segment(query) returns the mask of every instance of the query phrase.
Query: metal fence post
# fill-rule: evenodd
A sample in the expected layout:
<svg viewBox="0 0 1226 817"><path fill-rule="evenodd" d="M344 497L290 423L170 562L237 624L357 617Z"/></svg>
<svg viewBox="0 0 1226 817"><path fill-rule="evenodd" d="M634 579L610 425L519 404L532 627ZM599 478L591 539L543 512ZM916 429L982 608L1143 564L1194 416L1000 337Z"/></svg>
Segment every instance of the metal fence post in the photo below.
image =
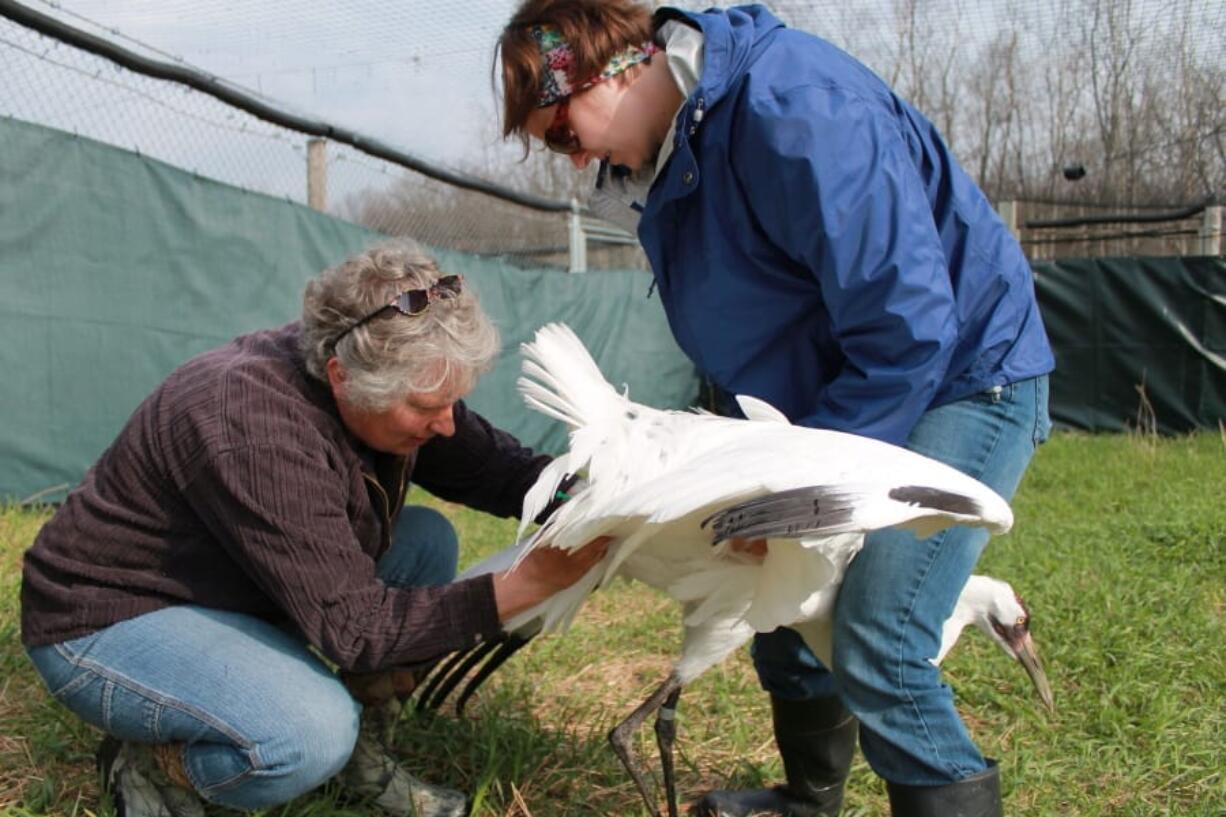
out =
<svg viewBox="0 0 1226 817"><path fill-rule="evenodd" d="M313 138L307 141L307 192L308 204L312 209L322 212L326 212L327 184L326 151L327 140L323 138Z"/></svg>
<svg viewBox="0 0 1226 817"><path fill-rule="evenodd" d="M1208 256L1222 255L1223 214L1226 208L1221 205L1213 205L1205 207L1199 236L1200 240L1200 254Z"/></svg>
<svg viewBox="0 0 1226 817"><path fill-rule="evenodd" d="M569 273L581 273L587 271L587 240L582 221L582 212L578 199L572 198L569 219Z"/></svg>

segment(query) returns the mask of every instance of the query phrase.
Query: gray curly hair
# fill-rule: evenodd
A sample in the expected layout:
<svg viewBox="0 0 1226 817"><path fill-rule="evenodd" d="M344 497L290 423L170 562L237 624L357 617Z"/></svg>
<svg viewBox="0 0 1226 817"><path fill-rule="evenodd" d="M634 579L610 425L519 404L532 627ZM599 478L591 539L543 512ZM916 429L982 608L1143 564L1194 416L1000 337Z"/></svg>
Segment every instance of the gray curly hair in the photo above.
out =
<svg viewBox="0 0 1226 817"><path fill-rule="evenodd" d="M345 400L359 408L382 412L411 395L447 390L457 395L469 391L481 374L489 369L499 349L499 335L467 284L457 297L433 301L423 314L408 317L389 309L390 317L373 319L335 341L344 331L406 290L428 288L442 276L435 261L414 242L401 239L375 247L322 272L308 283L304 294L302 351L309 374L327 383L326 362L335 355L346 371Z"/></svg>

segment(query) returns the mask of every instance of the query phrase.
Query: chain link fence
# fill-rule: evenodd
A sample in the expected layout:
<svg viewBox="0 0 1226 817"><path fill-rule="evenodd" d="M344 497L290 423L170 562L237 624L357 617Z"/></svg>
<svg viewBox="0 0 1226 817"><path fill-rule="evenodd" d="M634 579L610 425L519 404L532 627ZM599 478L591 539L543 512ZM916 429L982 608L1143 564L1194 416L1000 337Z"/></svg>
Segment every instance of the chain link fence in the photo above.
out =
<svg viewBox="0 0 1226 817"><path fill-rule="evenodd" d="M0 114L68 132L141 154L208 178L254 192L313 206L387 235L407 235L429 246L487 256L500 256L525 266L575 267L574 230L586 226L591 233L610 234L607 242L581 233L587 252L581 255L589 268L643 268L643 256L630 236L573 213L567 201L558 201L559 211L544 211L450 184L331 139L316 145L324 158L314 179L317 190L312 197L308 166L314 137L264 120L193 87L149 76L0 16ZM275 101L263 99L270 106L288 110Z"/></svg>
<svg viewBox="0 0 1226 817"><path fill-rule="evenodd" d="M935 120L963 163L995 201L1045 202L1026 206L1026 219L1091 212L1176 209L1221 191L1226 182L1226 71L1220 49L1226 4L1179 0L983 0L882 0L856 5L778 1L772 6L787 23L823 35L861 59ZM317 208L385 233L412 236L427 244L539 266L574 267L581 248L589 268L646 268L633 237L569 213L568 200L589 190L591 181L537 155L518 165L515 145L499 145L490 76L493 41L515 4L514 0L476 0L462 5L416 2L385 8L350 0L322 9L287 0L236 9L222 0L166 0L148 15L186 19L163 49L71 10L71 6L134 26L141 16L67 1L25 0L25 6L159 62L189 68L173 51L183 47L217 87L236 88L270 106L307 118L282 101L290 80L352 88L386 82L388 114L371 122L374 137L429 152L474 130L487 130L472 174L518 190L550 190L558 210L532 208L449 183L332 139L323 148ZM99 140L247 190L307 204L309 135L270 123L197 89L148 76L0 16L0 113ZM1201 242L1191 221L1175 227L1113 230L1111 245L1100 240L1106 231L1023 236L1032 257L1053 257L1100 251L1194 253ZM271 40L262 64L250 65L263 40ZM429 163L447 171L457 164L431 154ZM705 8L703 0L681 0L682 7ZM210 51L199 42L226 44Z"/></svg>

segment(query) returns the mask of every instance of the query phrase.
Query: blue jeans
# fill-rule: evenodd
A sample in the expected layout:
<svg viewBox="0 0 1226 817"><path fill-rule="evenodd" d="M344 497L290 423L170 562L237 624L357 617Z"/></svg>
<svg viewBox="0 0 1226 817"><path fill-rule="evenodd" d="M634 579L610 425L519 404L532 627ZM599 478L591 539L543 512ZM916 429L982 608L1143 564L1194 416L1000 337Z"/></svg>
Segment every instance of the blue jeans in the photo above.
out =
<svg viewBox="0 0 1226 817"><path fill-rule="evenodd" d="M908 531L886 530L867 535L865 546L848 567L836 606L832 672L823 666L794 631L784 628L756 637L751 653L763 688L777 697L797 701L838 694L860 721L860 745L871 767L885 780L904 785L942 785L984 771L986 764L955 710L952 693L928 659L937 655L942 628L990 535L980 528L953 527L920 542ZM1012 497L1037 446L1049 436L1048 381L1045 376L997 388L926 412L912 432L906 446L977 478L1006 498Z"/></svg>
<svg viewBox="0 0 1226 817"><path fill-rule="evenodd" d="M351 754L358 734L360 708L337 677L309 649L301 637L252 616L195 606L175 606L123 621L85 637L28 650L30 658L53 695L83 720L127 742L185 743L185 771L199 794L210 802L235 809L254 810L282 803L313 789L341 770ZM377 573L387 583L399 586L439 585L451 581L456 571L458 548L454 529L441 514L424 507L405 507L398 521L391 547L378 564Z"/></svg>

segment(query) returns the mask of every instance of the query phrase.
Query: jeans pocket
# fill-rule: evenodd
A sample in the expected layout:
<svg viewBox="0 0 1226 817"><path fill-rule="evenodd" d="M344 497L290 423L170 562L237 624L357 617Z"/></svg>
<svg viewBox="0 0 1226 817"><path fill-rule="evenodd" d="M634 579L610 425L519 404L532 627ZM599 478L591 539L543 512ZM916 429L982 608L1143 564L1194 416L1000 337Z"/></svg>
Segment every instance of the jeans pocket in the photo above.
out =
<svg viewBox="0 0 1226 817"><path fill-rule="evenodd" d="M158 712L143 695L120 684L112 673L83 657L83 651L74 649L78 644L71 641L29 650L31 659L55 700L88 724L126 740L157 741Z"/></svg>
<svg viewBox="0 0 1226 817"><path fill-rule="evenodd" d="M88 647L92 636L87 636L81 639L29 649L28 655L51 695L60 704L89 724L105 731L109 731L108 707L114 691L112 683L92 667L83 665L80 659L82 650L75 649L82 646Z"/></svg>
<svg viewBox="0 0 1226 817"><path fill-rule="evenodd" d="M91 644L96 635L88 635L80 638L54 644L29 648L27 654L51 695L60 701L91 681L93 673L82 667L77 659Z"/></svg>

